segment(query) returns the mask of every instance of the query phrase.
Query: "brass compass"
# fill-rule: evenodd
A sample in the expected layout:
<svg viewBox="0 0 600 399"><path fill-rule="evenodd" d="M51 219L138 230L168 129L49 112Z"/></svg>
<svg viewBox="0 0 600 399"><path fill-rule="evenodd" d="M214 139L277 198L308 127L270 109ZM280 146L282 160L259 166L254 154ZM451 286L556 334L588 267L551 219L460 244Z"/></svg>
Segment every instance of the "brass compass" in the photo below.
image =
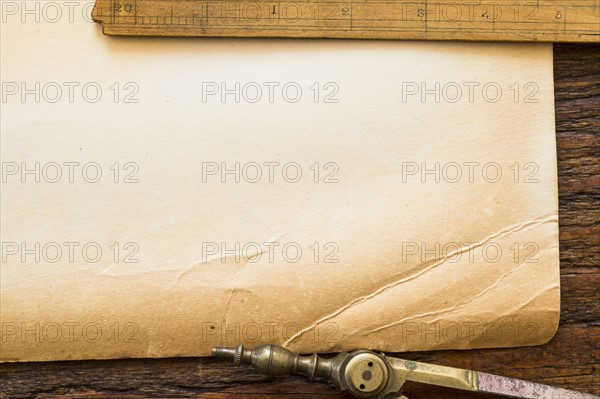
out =
<svg viewBox="0 0 600 399"><path fill-rule="evenodd" d="M308 356L299 356L282 347L274 345L265 345L252 349L245 349L242 344L234 348L213 348L213 356L231 360L235 365L250 364L260 373L271 376L292 375L297 374L306 376L311 380L318 378L329 380L338 390L347 391L358 398L373 399L408 399L400 393L403 383L409 381L469 391L490 393L508 397L536 399L600 399L597 396L531 382L474 371L406 360L387 356L366 350L359 350L347 353L341 353L332 358L322 358L315 354Z"/></svg>

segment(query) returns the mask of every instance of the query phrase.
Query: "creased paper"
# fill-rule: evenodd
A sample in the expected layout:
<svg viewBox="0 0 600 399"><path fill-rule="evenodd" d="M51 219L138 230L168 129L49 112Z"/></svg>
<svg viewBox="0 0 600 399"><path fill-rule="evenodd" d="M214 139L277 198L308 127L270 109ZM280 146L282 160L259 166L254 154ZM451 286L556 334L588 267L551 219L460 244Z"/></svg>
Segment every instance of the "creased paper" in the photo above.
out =
<svg viewBox="0 0 600 399"><path fill-rule="evenodd" d="M65 17L55 23L10 12L2 26L2 102L1 285L2 361L185 356L204 356L217 345L281 343L298 352L328 352L365 348L401 351L532 345L547 342L557 329L559 310L558 227L551 45L366 41L109 38L77 8L72 21Z"/></svg>

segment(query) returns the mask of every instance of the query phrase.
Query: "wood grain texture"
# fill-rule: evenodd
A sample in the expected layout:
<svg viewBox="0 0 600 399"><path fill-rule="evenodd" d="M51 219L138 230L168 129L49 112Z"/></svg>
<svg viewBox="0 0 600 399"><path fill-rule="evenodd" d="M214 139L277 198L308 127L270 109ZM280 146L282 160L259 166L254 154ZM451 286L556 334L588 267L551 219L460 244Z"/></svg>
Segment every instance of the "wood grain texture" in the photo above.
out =
<svg viewBox="0 0 600 399"><path fill-rule="evenodd" d="M555 45L555 75L559 189L562 311L560 328L553 340L545 346L509 349L434 352L402 354L405 358L457 367L473 369L550 384L600 395L600 161L600 45ZM124 360L8 364L0 365L0 398L87 398L198 398L215 399L254 398L258 399L291 398L323 399L350 398L347 394L337 393L327 384L311 383L295 377L271 379L255 374L247 367L236 368L212 359L183 358L151 360L137 359ZM416 385L407 384L405 394L412 399L491 398L489 396Z"/></svg>

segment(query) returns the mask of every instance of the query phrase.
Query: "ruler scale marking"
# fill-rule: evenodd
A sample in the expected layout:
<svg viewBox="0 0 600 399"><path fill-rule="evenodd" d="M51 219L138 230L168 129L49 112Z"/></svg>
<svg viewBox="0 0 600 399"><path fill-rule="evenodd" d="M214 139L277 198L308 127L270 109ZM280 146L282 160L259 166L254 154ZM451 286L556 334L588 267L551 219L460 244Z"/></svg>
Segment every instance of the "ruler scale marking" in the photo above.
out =
<svg viewBox="0 0 600 399"><path fill-rule="evenodd" d="M474 3L469 0L450 2L391 0L358 1L354 0L338 0L322 2L299 1L295 2L239 0L211 1L187 0L97 0L93 13L94 20L103 23L105 34L124 35L267 37L299 37L452 40L500 40L513 41L600 42L600 7L598 0L575 0L569 3L540 0L536 2L516 2L512 0L498 0L493 3ZM157 19L151 30L146 19Z"/></svg>

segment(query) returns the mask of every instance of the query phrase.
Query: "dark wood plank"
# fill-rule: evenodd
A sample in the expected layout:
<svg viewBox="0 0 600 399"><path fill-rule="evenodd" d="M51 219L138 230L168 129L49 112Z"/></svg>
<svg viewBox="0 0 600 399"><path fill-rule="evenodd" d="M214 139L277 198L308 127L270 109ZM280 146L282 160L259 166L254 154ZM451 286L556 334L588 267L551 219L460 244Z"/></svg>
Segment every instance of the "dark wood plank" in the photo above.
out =
<svg viewBox="0 0 600 399"><path fill-rule="evenodd" d="M12 398L91 398L106 397L145 398L173 397L186 398L231 398L245 394L252 398L297 397L298 392L309 398L348 398L345 394L337 393L327 384L309 383L300 378L281 378L271 379L256 374L248 367L235 368L226 363L210 359L181 358L175 359L142 360L138 359L103 361L35 363L22 363L6 364L2 366L4 394ZM438 363L451 366L475 369L591 392L597 391L600 353L600 325L591 325L584 323L569 323L560 329L556 337L546 346L526 348L466 351L449 351L403 354L403 357L421 361ZM407 387L406 393L415 398L458 398L467 397L465 393L413 385ZM484 396L470 395L474 398Z"/></svg>
<svg viewBox="0 0 600 399"><path fill-rule="evenodd" d="M575 389L600 395L600 164L598 156L600 152L600 45L555 45L555 78L559 189L562 311L560 328L553 340L545 346L525 348L419 353L402 354L406 358L458 367L463 367ZM214 359L139 359L104 361L0 364L0 398L81 398L85 399L108 398L201 398L214 399L253 398L260 399L304 397L310 399L350 398L347 394L338 393L326 384L310 383L295 377L271 379L255 374L248 368L234 368ZM490 398L487 396L408 384L405 393L413 399Z"/></svg>

